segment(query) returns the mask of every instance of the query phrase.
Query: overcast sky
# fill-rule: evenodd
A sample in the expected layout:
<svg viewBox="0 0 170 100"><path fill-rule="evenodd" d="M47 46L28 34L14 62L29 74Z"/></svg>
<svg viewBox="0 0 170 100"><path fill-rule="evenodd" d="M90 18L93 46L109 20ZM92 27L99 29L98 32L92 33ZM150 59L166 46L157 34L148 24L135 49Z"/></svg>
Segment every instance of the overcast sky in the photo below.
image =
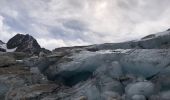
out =
<svg viewBox="0 0 170 100"><path fill-rule="evenodd" d="M37 39L41 46L49 49L53 49L57 47L66 46L81 45L85 45L97 43L114 42L119 42L136 39L140 38L146 35L166 30L170 27L170 0L0 0L0 40L6 41L17 33L29 34L33 36Z"/></svg>

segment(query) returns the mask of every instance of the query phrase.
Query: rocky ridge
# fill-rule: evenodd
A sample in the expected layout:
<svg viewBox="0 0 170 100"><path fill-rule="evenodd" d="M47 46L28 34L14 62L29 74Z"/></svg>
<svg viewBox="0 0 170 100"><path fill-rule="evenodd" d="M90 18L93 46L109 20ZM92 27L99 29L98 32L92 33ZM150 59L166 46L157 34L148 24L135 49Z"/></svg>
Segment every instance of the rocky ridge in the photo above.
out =
<svg viewBox="0 0 170 100"><path fill-rule="evenodd" d="M24 35L25 34L17 34L9 40L6 44L2 42L0 42L0 50L4 52L22 52L27 53L31 55L37 55L41 52L43 52L47 54L51 53L52 52L44 48L41 48L41 47L38 43L35 38L34 38L28 34Z"/></svg>
<svg viewBox="0 0 170 100"><path fill-rule="evenodd" d="M12 49L16 48L16 52L22 52L34 54L38 54L41 50L41 47L40 46L35 39L31 36L27 34L28 35L18 34L16 35L7 42L7 47L8 49Z"/></svg>
<svg viewBox="0 0 170 100"><path fill-rule="evenodd" d="M167 31L152 35L147 36L137 41L132 41L121 43L116 43L102 44L86 46L70 47L60 48L54 49L52 53L44 55L35 56L29 55L23 52L10 52L0 53L0 97L1 100L170 100L170 77L170 32L168 29ZM18 43L11 45L14 47Z"/></svg>

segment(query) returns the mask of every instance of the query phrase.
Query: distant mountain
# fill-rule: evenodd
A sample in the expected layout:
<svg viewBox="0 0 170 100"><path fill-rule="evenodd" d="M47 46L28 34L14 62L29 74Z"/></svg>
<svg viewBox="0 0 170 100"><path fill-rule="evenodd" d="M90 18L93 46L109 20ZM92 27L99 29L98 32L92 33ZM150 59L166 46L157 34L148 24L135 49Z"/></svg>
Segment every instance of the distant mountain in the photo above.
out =
<svg viewBox="0 0 170 100"><path fill-rule="evenodd" d="M168 31L161 32L154 34L149 35L144 37L140 40L134 41L130 41L119 43L109 43L94 45L90 46L90 48L101 50L114 49L165 49L170 48L170 30L166 30Z"/></svg>
<svg viewBox="0 0 170 100"><path fill-rule="evenodd" d="M123 42L119 43L111 43L97 44L86 46L79 46L67 47L57 48L52 51L54 52L63 52L68 53L73 51L75 52L84 50L84 49L88 51L93 51L93 52L101 50L105 50L122 49L166 49L170 48L170 29L166 30L168 31L161 32L154 34L149 35L144 37L139 40Z"/></svg>

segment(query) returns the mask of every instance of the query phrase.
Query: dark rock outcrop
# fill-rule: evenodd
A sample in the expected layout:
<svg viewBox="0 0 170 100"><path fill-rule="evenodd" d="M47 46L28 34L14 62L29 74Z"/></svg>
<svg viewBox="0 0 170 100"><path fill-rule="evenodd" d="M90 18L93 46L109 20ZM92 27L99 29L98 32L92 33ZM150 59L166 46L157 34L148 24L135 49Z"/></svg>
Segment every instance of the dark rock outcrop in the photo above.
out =
<svg viewBox="0 0 170 100"><path fill-rule="evenodd" d="M6 50L0 47L0 52L6 52Z"/></svg>
<svg viewBox="0 0 170 100"><path fill-rule="evenodd" d="M7 47L8 49L12 49L16 48L16 52L23 52L33 54L39 54L39 53L41 50L41 48L37 41L31 36L27 34L28 35L18 34L16 35L7 42Z"/></svg>

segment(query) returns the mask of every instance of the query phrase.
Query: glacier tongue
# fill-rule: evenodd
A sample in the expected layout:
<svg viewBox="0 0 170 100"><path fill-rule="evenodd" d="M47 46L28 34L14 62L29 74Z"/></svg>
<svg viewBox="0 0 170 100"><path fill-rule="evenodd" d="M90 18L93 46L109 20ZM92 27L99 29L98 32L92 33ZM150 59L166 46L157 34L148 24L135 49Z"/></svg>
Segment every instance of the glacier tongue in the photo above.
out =
<svg viewBox="0 0 170 100"><path fill-rule="evenodd" d="M39 59L32 63L32 66L36 67L38 66L41 71L50 79L57 82L57 83L61 83L71 88L66 92L62 96L63 100L68 100L66 99L75 100L82 98L88 98L88 100L105 100L105 98L112 98L111 93L113 96L113 98L119 98L121 100L144 100L149 98L153 95L158 93L160 91L165 91L167 88L169 91L170 87L168 85L170 82L170 51L169 49L117 49L113 50L101 50L93 52L87 51L74 52L64 56L58 56L54 54L50 56L47 56L46 60ZM63 94L63 91L59 91L56 97L61 97L60 93ZM68 97L67 94L73 94ZM157 98L153 96L152 98ZM156 89L153 87L157 87Z"/></svg>

